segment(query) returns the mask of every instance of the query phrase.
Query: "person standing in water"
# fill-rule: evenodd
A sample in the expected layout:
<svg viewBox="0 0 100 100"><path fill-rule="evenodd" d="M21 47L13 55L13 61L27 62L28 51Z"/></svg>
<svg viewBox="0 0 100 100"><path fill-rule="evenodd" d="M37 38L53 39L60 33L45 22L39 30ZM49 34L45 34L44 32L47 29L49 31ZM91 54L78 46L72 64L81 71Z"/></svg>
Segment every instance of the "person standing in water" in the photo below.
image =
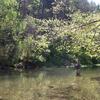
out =
<svg viewBox="0 0 100 100"><path fill-rule="evenodd" d="M79 59L76 59L75 61L75 65L74 66L76 70L76 76L81 76L80 72L81 66Z"/></svg>

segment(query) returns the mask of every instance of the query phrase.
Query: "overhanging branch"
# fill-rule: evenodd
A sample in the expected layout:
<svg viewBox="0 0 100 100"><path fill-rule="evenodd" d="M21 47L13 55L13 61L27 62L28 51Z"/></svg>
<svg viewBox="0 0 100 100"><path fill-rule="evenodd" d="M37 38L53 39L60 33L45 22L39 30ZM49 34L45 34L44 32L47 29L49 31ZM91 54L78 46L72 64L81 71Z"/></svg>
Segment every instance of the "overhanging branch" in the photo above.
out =
<svg viewBox="0 0 100 100"><path fill-rule="evenodd" d="M75 29L76 32L79 28L81 28L95 23L100 22L100 18L99 20L95 20L81 25L77 27L72 28L70 29Z"/></svg>

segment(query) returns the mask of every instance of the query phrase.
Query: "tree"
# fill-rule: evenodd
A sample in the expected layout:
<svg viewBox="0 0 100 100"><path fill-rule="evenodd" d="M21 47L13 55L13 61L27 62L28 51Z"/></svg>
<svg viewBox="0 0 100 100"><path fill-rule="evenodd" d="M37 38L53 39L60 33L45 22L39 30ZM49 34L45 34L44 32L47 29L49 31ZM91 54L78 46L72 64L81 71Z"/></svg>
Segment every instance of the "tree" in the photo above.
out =
<svg viewBox="0 0 100 100"><path fill-rule="evenodd" d="M15 49L16 47L15 46L16 44L14 40L14 36L16 31L17 19L17 14L16 10L17 4L16 0L12 0L11 2L11 0L7 0L5 1L1 0L0 3L0 9L1 7L0 12L0 63L3 64L5 64L3 63L4 61L6 65L7 64L11 64L12 63L14 59L13 60L14 55L13 54L15 53Z"/></svg>
<svg viewBox="0 0 100 100"><path fill-rule="evenodd" d="M75 7L81 11L83 12L87 12L90 11L90 5L88 1L86 0L76 0L75 3Z"/></svg>
<svg viewBox="0 0 100 100"><path fill-rule="evenodd" d="M22 17L23 18L24 18L28 15L36 17L40 16L38 15L39 13L40 0L17 0L19 4L19 8L20 14Z"/></svg>

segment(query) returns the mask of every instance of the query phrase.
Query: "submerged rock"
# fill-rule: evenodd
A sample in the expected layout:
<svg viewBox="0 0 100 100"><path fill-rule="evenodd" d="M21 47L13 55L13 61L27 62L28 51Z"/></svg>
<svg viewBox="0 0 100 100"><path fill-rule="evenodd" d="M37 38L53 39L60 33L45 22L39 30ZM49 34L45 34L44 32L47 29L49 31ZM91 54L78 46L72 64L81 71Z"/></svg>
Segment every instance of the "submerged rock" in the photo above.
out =
<svg viewBox="0 0 100 100"><path fill-rule="evenodd" d="M99 82L100 82L100 77L94 77L92 78L91 79L91 80L95 80Z"/></svg>
<svg viewBox="0 0 100 100"><path fill-rule="evenodd" d="M0 100L4 100L2 96L0 96Z"/></svg>

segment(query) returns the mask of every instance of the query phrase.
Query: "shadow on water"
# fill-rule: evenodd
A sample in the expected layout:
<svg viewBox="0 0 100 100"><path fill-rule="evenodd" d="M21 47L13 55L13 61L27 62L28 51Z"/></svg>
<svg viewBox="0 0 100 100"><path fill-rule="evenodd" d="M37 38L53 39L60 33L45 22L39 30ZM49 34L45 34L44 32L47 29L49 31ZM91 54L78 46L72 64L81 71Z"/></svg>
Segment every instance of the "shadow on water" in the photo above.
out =
<svg viewBox="0 0 100 100"><path fill-rule="evenodd" d="M75 70L72 68L41 68L43 69L35 70L31 70L21 71L21 72L17 70L0 70L0 80L7 80L5 79L10 80L18 80L20 78L34 78L38 77L40 73L44 73L42 74L46 77L54 78L53 77L55 78L56 76L58 78L71 77L75 76ZM94 78L98 77L98 75L100 75L99 73L100 69L88 69L90 68L86 69L85 68L81 69L81 75L86 77L90 76L91 78L93 75ZM99 79L100 78L96 79L99 80ZM94 76L95 74L95 77Z"/></svg>
<svg viewBox="0 0 100 100"><path fill-rule="evenodd" d="M16 71L8 70L0 70L0 81L3 80L9 79L8 80L18 79L19 75L20 77L20 72Z"/></svg>
<svg viewBox="0 0 100 100"><path fill-rule="evenodd" d="M0 70L0 80L18 80L20 78L25 78L23 77L29 78L33 78L38 76L39 72L40 71L32 71L34 70L26 71L21 71L21 72L17 70Z"/></svg>

